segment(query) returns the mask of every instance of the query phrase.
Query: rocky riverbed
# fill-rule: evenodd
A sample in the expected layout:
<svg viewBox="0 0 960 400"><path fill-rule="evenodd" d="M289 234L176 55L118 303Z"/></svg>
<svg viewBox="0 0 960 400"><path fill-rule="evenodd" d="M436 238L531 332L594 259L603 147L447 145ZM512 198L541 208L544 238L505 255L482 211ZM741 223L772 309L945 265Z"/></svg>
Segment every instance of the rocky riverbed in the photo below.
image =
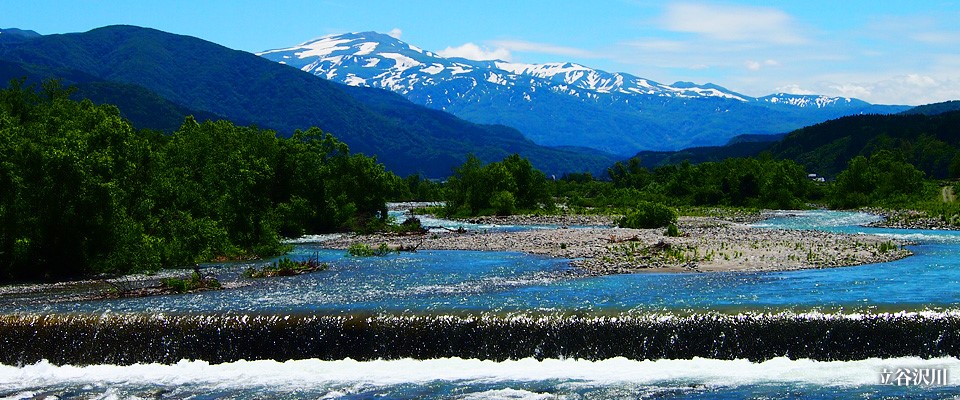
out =
<svg viewBox="0 0 960 400"><path fill-rule="evenodd" d="M374 246L384 243L394 248L514 251L571 259L573 264L595 274L650 272L767 271L846 266L890 261L908 256L910 252L902 247L905 243L875 236L838 234L815 231L776 230L755 228L719 217L681 217L678 223L682 236L667 237L663 229L628 229L612 227L616 217L604 216L539 216L487 217L470 222L479 223L557 225L556 229L541 229L516 232L488 232L478 231L433 233L422 235L402 236L385 234L345 236L323 243L332 248L346 248L355 243L363 243ZM755 220L744 217L736 220Z"/></svg>

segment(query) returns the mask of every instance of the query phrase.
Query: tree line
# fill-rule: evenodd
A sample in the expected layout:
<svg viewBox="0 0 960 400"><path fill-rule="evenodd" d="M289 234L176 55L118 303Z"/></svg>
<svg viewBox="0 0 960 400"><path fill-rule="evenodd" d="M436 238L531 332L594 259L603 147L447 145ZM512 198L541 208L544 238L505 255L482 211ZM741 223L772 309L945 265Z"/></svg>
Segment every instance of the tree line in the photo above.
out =
<svg viewBox="0 0 960 400"><path fill-rule="evenodd" d="M443 188L441 199L447 200L446 213L456 216L526 212L552 213L556 212L629 214L638 211L642 214L669 216L660 206L679 208L716 206L757 209L799 209L822 206L838 209L848 209L869 206L918 209L944 213L942 205L932 201L939 189L939 183L928 179L924 172L905 160L900 153L880 149L868 157L858 156L851 159L835 179L825 182L810 177L803 166L791 159L776 159L766 153L756 157L728 158L721 161L692 164L687 162L647 169L637 157L611 165L605 177L595 177L588 173L569 173L556 180L549 180L518 156L512 156L499 163L484 165L474 158L468 159ZM661 221L670 221L665 216L651 219ZM514 176L529 177L517 180Z"/></svg>
<svg viewBox="0 0 960 400"><path fill-rule="evenodd" d="M386 198L409 195L409 186L373 158L351 153L345 144L317 128L297 132L290 138L280 138L273 131L241 126L225 121L198 123L189 116L173 135L133 128L113 106L69 99L70 91L50 80L38 88L14 81L0 93L0 281L49 280L153 270L213 260L252 258L281 254L285 249L280 239L304 234L357 229L386 222Z"/></svg>

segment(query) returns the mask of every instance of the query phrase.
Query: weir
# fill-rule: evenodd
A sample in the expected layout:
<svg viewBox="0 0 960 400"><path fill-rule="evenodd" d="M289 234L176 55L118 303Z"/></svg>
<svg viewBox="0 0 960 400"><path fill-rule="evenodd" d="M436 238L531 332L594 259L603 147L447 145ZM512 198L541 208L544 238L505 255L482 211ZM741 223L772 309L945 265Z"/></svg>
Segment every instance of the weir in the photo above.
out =
<svg viewBox="0 0 960 400"><path fill-rule="evenodd" d="M681 316L666 314L624 315L302 315L244 314L106 314L0 315L0 365L29 365L45 359L54 364L89 365L94 364L175 363L184 359L221 363L242 360L346 359L365 360L410 358L423 359L454 357L491 360L565 358L597 360L621 357L637 360L710 358L760 361L777 357L834 361L913 356L925 358L960 355L960 313L837 314L735 314L706 313Z"/></svg>

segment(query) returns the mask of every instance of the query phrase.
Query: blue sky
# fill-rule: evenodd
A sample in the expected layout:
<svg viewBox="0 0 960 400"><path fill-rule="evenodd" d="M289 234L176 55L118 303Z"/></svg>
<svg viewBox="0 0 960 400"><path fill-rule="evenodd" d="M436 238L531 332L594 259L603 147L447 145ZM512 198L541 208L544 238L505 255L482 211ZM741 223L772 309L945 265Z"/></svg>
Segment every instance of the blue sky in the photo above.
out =
<svg viewBox="0 0 960 400"><path fill-rule="evenodd" d="M881 104L917 104L960 99L960 0L886 1L882 0L728 1L650 1L640 0L566 1L513 0L325 1L287 0L270 1L220 0L169 1L0 0L0 27L31 29L43 34L79 32L110 24L133 24L201 38L232 48L253 52L290 46L327 34L361 31L391 32L408 43L443 54L533 63L570 61L613 72L625 72L664 83L679 81L714 83L754 97L782 91L854 97Z"/></svg>

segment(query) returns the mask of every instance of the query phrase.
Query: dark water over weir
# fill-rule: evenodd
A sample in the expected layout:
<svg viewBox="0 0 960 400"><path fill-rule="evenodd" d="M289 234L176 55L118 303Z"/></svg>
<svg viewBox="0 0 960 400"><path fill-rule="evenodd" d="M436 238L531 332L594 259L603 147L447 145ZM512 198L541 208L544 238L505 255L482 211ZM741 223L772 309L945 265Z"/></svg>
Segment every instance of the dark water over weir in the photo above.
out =
<svg viewBox="0 0 960 400"><path fill-rule="evenodd" d="M650 315L646 316L446 316L442 315L402 316L204 315L106 315L0 316L0 364L23 365L45 360L55 364L89 365L94 364L174 363L183 359L199 359L214 363L261 359L282 361L314 358L323 360L424 359L456 357L470 359L502 360L531 358L600 360L618 357L636 360L711 358L761 361L779 357L833 361L914 356L925 358L960 356L960 315L949 313L910 313L854 315L808 314L747 314L729 315L711 313L685 316Z"/></svg>

